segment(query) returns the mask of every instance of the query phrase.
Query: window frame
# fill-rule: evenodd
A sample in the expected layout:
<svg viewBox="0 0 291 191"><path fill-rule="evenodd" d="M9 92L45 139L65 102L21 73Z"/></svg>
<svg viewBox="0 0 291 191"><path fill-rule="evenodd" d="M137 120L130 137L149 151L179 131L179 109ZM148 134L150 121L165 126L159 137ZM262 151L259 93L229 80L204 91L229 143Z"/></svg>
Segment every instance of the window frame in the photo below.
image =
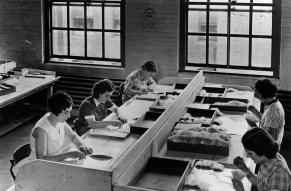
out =
<svg viewBox="0 0 291 191"><path fill-rule="evenodd" d="M270 37L265 35L255 35L251 34L252 30L252 24L253 6L262 6L266 5L270 6L270 3L253 3L253 0L250 0L250 3L232 3L233 1L229 0L226 2L210 2L210 0L206 0L205 2L189 2L189 0L181 1L180 12L181 13L180 20L180 49L179 72L197 72L193 70L186 70L186 66L201 68L206 69L205 72L208 72L222 74L231 74L249 76L257 76L253 74L244 74L233 72L217 72L216 69L232 69L260 71L272 71L273 73L272 77L279 78L280 59L281 29L281 0L273 0L272 7L273 7L272 22L272 33ZM267 68L257 67L251 66L252 52L252 45L251 41L255 38L261 37L262 38L267 37L271 39L272 46L271 47L271 67ZM249 5L249 34L243 35L230 34L230 15L232 11L230 9L233 4L237 6L242 5L246 6ZM230 37L247 37L249 40L248 62L248 66L238 66L230 65ZM213 37L218 36L216 37L222 36L227 38L227 61L226 65L214 64L209 64L209 36ZM220 33L210 33L209 30L210 16L209 18L210 10L209 11L210 5L227 5L229 10L226 10L227 16L227 31L225 35ZM205 33L197 33L199 32L191 33L188 30L188 5L206 5L206 25L207 25ZM188 63L188 38L189 34L194 35L199 35L206 36L205 63ZM256 75L259 76L265 76L263 75Z"/></svg>
<svg viewBox="0 0 291 191"><path fill-rule="evenodd" d="M71 1L65 0L45 0L43 8L44 10L43 14L44 40L44 62L47 63L69 64L73 64L83 66L95 66L118 67L125 68L125 0L116 1L112 0L75 0ZM105 32L120 32L120 58L105 58ZM87 56L87 32L102 32L102 57L93 57ZM102 27L99 29L87 29L87 6L90 6L90 3L96 3L101 4L102 12ZM120 29L105 29L105 13L104 11L105 7L116 7L111 5L118 4L120 3ZM84 32L84 56L74 56L70 55L70 31L80 31ZM67 55L53 55L53 30L58 30L67 31ZM70 26L70 20L69 13L70 7L75 5L69 5L72 3L83 3L84 9L84 28L74 28ZM67 27L53 27L52 22L52 7L55 2L58 3L63 3L67 10ZM62 59L73 60L77 60L76 62L66 61L52 61L53 58ZM116 62L121 64L119 66L110 63L111 62ZM104 61L109 63L107 64L103 64ZM93 64L89 63L93 61Z"/></svg>

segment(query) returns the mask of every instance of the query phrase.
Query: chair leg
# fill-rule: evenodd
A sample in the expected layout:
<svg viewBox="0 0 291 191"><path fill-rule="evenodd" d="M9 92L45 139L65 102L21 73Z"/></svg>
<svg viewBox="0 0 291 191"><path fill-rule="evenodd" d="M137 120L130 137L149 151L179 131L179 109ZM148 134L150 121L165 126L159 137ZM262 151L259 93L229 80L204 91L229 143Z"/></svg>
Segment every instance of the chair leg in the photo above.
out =
<svg viewBox="0 0 291 191"><path fill-rule="evenodd" d="M10 173L14 181L15 181L15 177L16 178L13 171L14 163L15 163L14 160L10 160L11 164L10 171Z"/></svg>

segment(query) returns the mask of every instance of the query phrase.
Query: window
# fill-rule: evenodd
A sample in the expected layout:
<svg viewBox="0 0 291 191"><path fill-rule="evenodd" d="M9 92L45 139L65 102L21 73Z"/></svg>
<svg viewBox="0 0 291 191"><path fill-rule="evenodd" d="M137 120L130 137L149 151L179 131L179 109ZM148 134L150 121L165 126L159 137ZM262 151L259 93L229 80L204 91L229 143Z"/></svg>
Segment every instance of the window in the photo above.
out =
<svg viewBox="0 0 291 191"><path fill-rule="evenodd" d="M279 74L280 52L280 0L187 0L182 3L181 11L182 15L182 30L181 34L185 34L185 36L181 36L180 67L181 71L189 71L202 69L208 71L220 73L230 73L252 75L273 76L277 78Z"/></svg>
<svg viewBox="0 0 291 191"><path fill-rule="evenodd" d="M46 36L45 40L46 54L45 56L46 62L71 63L90 65L123 66L124 38L123 19L124 21L124 0L76 0L72 1L62 0L52 0L50 1L46 1L45 10L45 17Z"/></svg>

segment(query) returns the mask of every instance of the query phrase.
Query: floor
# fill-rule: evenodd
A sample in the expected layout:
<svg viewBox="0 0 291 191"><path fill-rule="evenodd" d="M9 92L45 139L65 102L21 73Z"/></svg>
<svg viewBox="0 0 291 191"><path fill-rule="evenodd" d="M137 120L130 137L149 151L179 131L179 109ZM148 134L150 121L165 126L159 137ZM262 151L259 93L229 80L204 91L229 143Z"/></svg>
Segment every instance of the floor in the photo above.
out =
<svg viewBox="0 0 291 191"><path fill-rule="evenodd" d="M26 143L29 143L29 138L30 132L32 128L36 121L36 119L27 123L8 133L2 136L0 136L0 184L0 190L3 191L9 187L14 184L14 182L11 176L9 171L10 167L10 160L15 149L22 145Z"/></svg>
<svg viewBox="0 0 291 191"><path fill-rule="evenodd" d="M29 142L29 135L31 130L37 119L35 119L31 121L6 134L2 136L0 136L0 169L0 191L4 191L12 185L14 184L14 182L11 176L9 171L10 165L10 161L9 161L14 150L20 146L24 144ZM290 168L291 166L291 152L290 148L291 144L291 141L287 143L283 142L281 150L281 153L285 158Z"/></svg>

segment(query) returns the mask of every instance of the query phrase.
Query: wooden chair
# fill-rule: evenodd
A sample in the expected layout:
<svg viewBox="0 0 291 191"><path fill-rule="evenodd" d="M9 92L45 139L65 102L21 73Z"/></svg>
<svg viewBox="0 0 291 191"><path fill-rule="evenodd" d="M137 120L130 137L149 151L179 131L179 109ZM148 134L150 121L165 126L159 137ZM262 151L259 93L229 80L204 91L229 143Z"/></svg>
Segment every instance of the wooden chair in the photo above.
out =
<svg viewBox="0 0 291 191"><path fill-rule="evenodd" d="M30 144L26 144L16 149L13 154L11 161L10 159L11 164L10 171L11 175L15 181L15 175L13 171L13 167L16 165L22 160L26 158L30 155L31 151Z"/></svg>

